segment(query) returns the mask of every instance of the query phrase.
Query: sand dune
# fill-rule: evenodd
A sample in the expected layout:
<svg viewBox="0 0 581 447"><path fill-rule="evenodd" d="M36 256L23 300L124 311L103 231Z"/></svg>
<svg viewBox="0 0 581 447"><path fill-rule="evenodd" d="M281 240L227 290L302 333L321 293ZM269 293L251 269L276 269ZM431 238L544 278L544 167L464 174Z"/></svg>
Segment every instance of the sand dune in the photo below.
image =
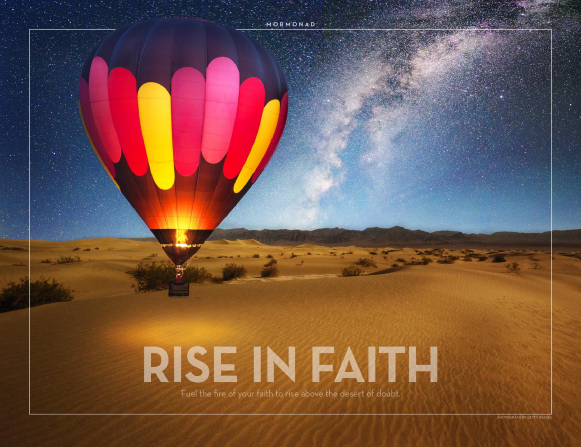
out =
<svg viewBox="0 0 581 447"><path fill-rule="evenodd" d="M96 239L68 242L32 242L31 276L53 276L76 290L76 301L41 306L31 309L31 408L33 413L266 413L280 416L28 416L28 310L0 314L0 329L3 424L3 440L9 445L126 444L301 445L572 445L579 436L578 350L581 325L581 259L555 254L554 265L554 378L553 419L504 420L493 416L284 416L280 414L413 413L550 413L551 347L550 254L530 251L507 252L507 260L521 264L520 275L508 274L502 263L457 260L454 264L432 264L393 269L392 264L420 257L414 249L369 249L358 247L322 247L309 244L285 247L215 241L203 247L192 262L216 274L227 261L246 265L250 277L233 283L192 285L189 299L169 299L166 292L132 294L131 279L125 272L139 263L164 259L162 250L153 242ZM427 363L429 346L439 346L439 381L434 384L421 375L416 383L407 382L407 362L398 363L396 383L387 383L386 372L379 364L376 383L333 382L333 374L323 375L320 383L311 383L311 346L335 346L336 354L326 357L336 371L347 348L351 348L367 378L367 346L418 346L418 362ZM238 383L143 383L143 346L159 346L171 352L174 346L205 346L208 350L206 358L211 366L214 346L238 346L235 361ZM275 383L253 382L252 347L270 347L285 359L287 346L297 347L296 383L276 370ZM259 390L322 393L329 389L348 392L397 390L401 397L380 398L258 397ZM2 285L27 273L27 268L11 264L28 263L28 251L1 250ZM378 268L365 268L366 273L387 271L383 274L348 278L337 277L341 270L361 257L374 257ZM255 392L255 397L183 398L180 392L202 390ZM278 260L280 278L257 279L268 254ZM81 262L63 265L40 262L62 255L80 255ZM28 241L2 241L1 246L28 247ZM182 370L190 371L184 354ZM165 373L173 378L172 362Z"/></svg>

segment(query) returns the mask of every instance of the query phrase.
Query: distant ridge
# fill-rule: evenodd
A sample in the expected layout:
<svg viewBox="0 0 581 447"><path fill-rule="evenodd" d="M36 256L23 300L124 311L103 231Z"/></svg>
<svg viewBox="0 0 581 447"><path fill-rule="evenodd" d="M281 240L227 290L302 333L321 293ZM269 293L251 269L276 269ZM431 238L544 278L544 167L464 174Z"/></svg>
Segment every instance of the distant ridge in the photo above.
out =
<svg viewBox="0 0 581 447"><path fill-rule="evenodd" d="M249 241L271 245L284 245L295 246L303 244L309 244L329 246L347 246L351 245L369 247L432 247L506 249L512 248L550 250L550 232L534 233L510 232L496 232L491 234L467 233L446 230L442 231L428 232L420 230L410 230L400 226L395 226L390 228L381 228L375 227L362 230L352 230L340 228L325 228L313 230L292 230L280 229L248 230L244 228L226 229L216 229L207 241ZM553 230L553 250L581 251L581 229L574 230ZM156 238L138 238L144 240L154 241Z"/></svg>
<svg viewBox="0 0 581 447"><path fill-rule="evenodd" d="M381 228L375 227L362 230L351 230L340 228L325 228L313 230L292 230L280 229L248 230L244 228L228 229L215 229L208 241L221 239L232 240L240 239L244 240L253 239L265 244L276 245L290 245L309 244L326 245L391 246L397 247L410 246L456 246L466 248L474 247L499 248L526 248L546 250L550 248L550 232L536 233L504 232L496 232L491 234L465 233L457 231L442 231L428 232L420 230L411 230L398 226L388 228ZM581 249L581 229L575 230L553 231L553 245L555 249L565 249L570 250Z"/></svg>

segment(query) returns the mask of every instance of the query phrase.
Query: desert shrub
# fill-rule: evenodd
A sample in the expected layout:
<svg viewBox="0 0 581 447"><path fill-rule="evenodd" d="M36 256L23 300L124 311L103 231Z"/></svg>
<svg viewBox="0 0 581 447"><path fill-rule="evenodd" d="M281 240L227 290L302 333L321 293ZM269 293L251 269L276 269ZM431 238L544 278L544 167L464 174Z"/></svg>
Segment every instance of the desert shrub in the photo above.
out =
<svg viewBox="0 0 581 447"><path fill-rule="evenodd" d="M350 251L346 253L349 255L352 255L353 253L354 252Z"/></svg>
<svg viewBox="0 0 581 447"><path fill-rule="evenodd" d="M510 263L504 264L508 272L518 274L520 270L520 267L518 263L516 262L514 262Z"/></svg>
<svg viewBox="0 0 581 447"><path fill-rule="evenodd" d="M268 267L273 266L277 264L277 260L275 259L271 259L270 261L265 264L264 263L264 267Z"/></svg>
<svg viewBox="0 0 581 447"><path fill-rule="evenodd" d="M505 256L498 254L493 257L491 262L493 263L497 263L506 262Z"/></svg>
<svg viewBox="0 0 581 447"><path fill-rule="evenodd" d="M222 277L224 281L228 281L237 278L242 278L247 276L247 272L244 266L232 263L230 264L226 264L222 271Z"/></svg>
<svg viewBox="0 0 581 447"><path fill-rule="evenodd" d="M363 273L362 269L357 266L353 264L343 269L341 276L344 277L359 276Z"/></svg>
<svg viewBox="0 0 581 447"><path fill-rule="evenodd" d="M309 256L313 254L311 252L307 252L307 256L308 254Z"/></svg>
<svg viewBox="0 0 581 447"><path fill-rule="evenodd" d="M60 255L55 261L56 264L67 264L76 262L80 262L80 257L78 256L73 257L71 256L66 256Z"/></svg>
<svg viewBox="0 0 581 447"><path fill-rule="evenodd" d="M80 249L80 247L77 247L72 250L73 251L79 251Z"/></svg>
<svg viewBox="0 0 581 447"><path fill-rule="evenodd" d="M377 265L373 259L369 258L358 258L360 259L353 264L358 265L365 267L372 267L377 268Z"/></svg>
<svg viewBox="0 0 581 447"><path fill-rule="evenodd" d="M472 262L472 257L468 255L466 255L462 257L462 261L468 262Z"/></svg>
<svg viewBox="0 0 581 447"><path fill-rule="evenodd" d="M95 247L95 250L99 250L99 247Z"/></svg>
<svg viewBox="0 0 581 447"><path fill-rule="evenodd" d="M253 254L252 258L260 258L260 255L258 254Z"/></svg>
<svg viewBox="0 0 581 447"><path fill-rule="evenodd" d="M436 261L439 263L442 264L453 264L458 258L458 256L442 256L442 258Z"/></svg>
<svg viewBox="0 0 581 447"><path fill-rule="evenodd" d="M27 265L21 262L19 263L14 263L10 265L15 266L24 267Z"/></svg>
<svg viewBox="0 0 581 447"><path fill-rule="evenodd" d="M486 261L488 259L487 256L478 256L478 261Z"/></svg>
<svg viewBox="0 0 581 447"><path fill-rule="evenodd" d="M214 259L214 257L208 256L204 257L203 259L209 260Z"/></svg>
<svg viewBox="0 0 581 447"><path fill-rule="evenodd" d="M370 251L369 254L372 255L376 255L379 254L375 251Z"/></svg>
<svg viewBox="0 0 581 447"><path fill-rule="evenodd" d="M7 250L18 251L22 251L25 249L21 247L13 247L5 246L1 248L3 249L1 250Z"/></svg>
<svg viewBox="0 0 581 447"><path fill-rule="evenodd" d="M426 265L432 262L432 260L431 258L423 257L421 259L417 259L414 257L412 257L409 262L404 263L407 265Z"/></svg>
<svg viewBox="0 0 581 447"><path fill-rule="evenodd" d="M52 262L51 259L47 258L40 261L42 263L50 263Z"/></svg>
<svg viewBox="0 0 581 447"><path fill-rule="evenodd" d="M401 263L405 263L407 261L403 258L397 258L396 261Z"/></svg>
<svg viewBox="0 0 581 447"><path fill-rule="evenodd" d="M542 268L541 265L536 262L533 262L532 269L540 269Z"/></svg>
<svg viewBox="0 0 581 447"><path fill-rule="evenodd" d="M399 264L395 263L391 265L392 268L399 267Z"/></svg>
<svg viewBox="0 0 581 447"><path fill-rule="evenodd" d="M82 251L91 251L91 249L89 248L87 248Z"/></svg>
<svg viewBox="0 0 581 447"><path fill-rule="evenodd" d="M148 263L139 263L134 270L127 273L136 279L137 284L131 286L138 292L160 291L168 288L169 282L175 280L175 266L170 262L154 262ZM201 283L211 280L212 275L206 271L204 267L190 266L185 269L183 279L184 281L192 283Z"/></svg>
<svg viewBox="0 0 581 447"><path fill-rule="evenodd" d="M161 263L153 262L148 264L141 263L137 264L136 268L128 273L131 276L137 281L137 285L132 285L136 292L162 291L168 288L168 283L175 279L175 269L173 264L169 262L163 262Z"/></svg>
<svg viewBox="0 0 581 447"><path fill-rule="evenodd" d="M269 254L266 256L268 259L272 259L273 257L273 255L272 254Z"/></svg>
<svg viewBox="0 0 581 447"><path fill-rule="evenodd" d="M290 257L291 259L297 257L298 257L298 254L297 256L293 251L293 254L292 252Z"/></svg>
<svg viewBox="0 0 581 447"><path fill-rule="evenodd" d="M212 279L212 275L203 267L193 266L188 266L184 273L183 279L190 283L202 283L208 281Z"/></svg>
<svg viewBox="0 0 581 447"><path fill-rule="evenodd" d="M296 266L303 266L304 262L304 260L301 260L300 263L296 264Z"/></svg>
<svg viewBox="0 0 581 447"><path fill-rule="evenodd" d="M279 275L279 271L277 266L276 265L272 265L270 266L266 266L262 269L261 273L261 277L276 277Z"/></svg>
<svg viewBox="0 0 581 447"><path fill-rule="evenodd" d="M222 277L211 276L210 281L215 284L222 284L224 280L223 279Z"/></svg>
<svg viewBox="0 0 581 447"><path fill-rule="evenodd" d="M41 277L40 279L30 283L30 301L31 307L57 302L67 302L74 299L73 290L70 289L59 283L54 279ZM10 282L0 293L0 312L5 312L27 308L29 303L29 282L28 277L22 277L18 283Z"/></svg>

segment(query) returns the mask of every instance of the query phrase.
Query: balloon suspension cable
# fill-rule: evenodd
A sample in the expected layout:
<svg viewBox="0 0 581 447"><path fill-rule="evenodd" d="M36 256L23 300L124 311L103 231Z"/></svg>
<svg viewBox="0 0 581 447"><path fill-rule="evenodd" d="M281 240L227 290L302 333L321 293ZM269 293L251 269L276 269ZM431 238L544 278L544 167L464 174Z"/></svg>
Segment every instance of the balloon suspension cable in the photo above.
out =
<svg viewBox="0 0 581 447"><path fill-rule="evenodd" d="M175 268L175 272L176 282L181 284L186 268L181 265L176 265Z"/></svg>

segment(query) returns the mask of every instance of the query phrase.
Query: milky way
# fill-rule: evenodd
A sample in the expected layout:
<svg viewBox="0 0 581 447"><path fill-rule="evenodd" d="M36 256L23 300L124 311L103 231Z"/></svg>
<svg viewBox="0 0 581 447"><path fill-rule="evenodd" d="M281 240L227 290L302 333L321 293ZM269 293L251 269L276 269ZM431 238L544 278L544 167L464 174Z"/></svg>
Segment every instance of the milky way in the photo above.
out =
<svg viewBox="0 0 581 447"><path fill-rule="evenodd" d="M452 229L470 232L515 231L545 231L550 228L551 102L551 32L553 28L553 226L558 229L581 228L580 91L579 12L568 2L531 1L507 2L484 9L471 2L423 2L422 8L401 1L384 4L369 1L352 11L329 2L319 5L221 2L203 7L178 5L68 6L52 2L40 11L3 5L2 74L1 102L3 172L1 185L0 237L28 237L28 28L110 28L151 17L183 16L209 19L236 28L264 28L268 21L295 19L315 22L318 28L391 28L379 31L246 31L265 45L279 61L288 78L290 103L289 120L277 153L258 182L222 224L222 228L290 228L400 226L430 230ZM80 69L88 50L107 32L93 31L31 31L31 237L38 239L65 239L112 236L131 237L150 236L148 230L108 178L89 146L78 114L77 91ZM420 29L444 28L449 31L416 31Z"/></svg>

